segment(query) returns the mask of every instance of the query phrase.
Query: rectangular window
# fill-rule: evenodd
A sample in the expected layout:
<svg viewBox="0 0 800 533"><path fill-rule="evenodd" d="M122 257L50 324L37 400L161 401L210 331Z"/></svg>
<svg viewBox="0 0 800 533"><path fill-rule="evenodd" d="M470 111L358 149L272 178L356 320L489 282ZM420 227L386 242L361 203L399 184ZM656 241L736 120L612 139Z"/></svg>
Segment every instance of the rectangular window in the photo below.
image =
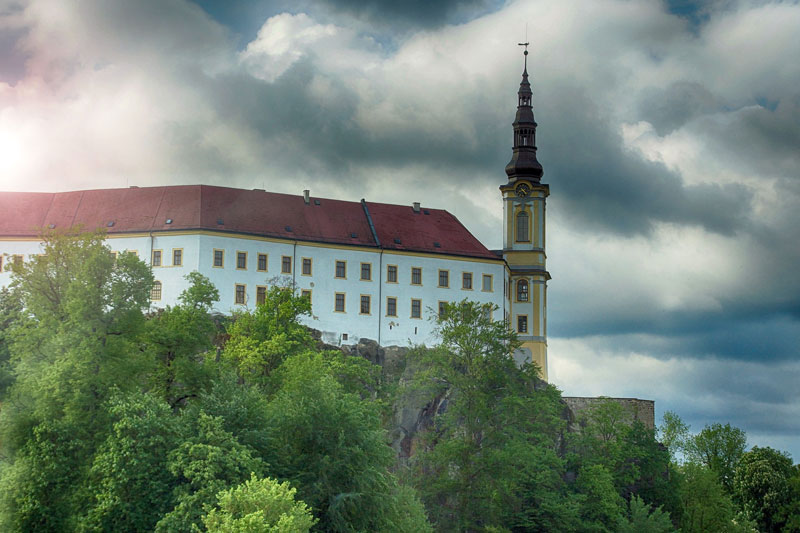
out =
<svg viewBox="0 0 800 533"><path fill-rule="evenodd" d="M422 285L422 267L411 267L411 285Z"/></svg>
<svg viewBox="0 0 800 533"><path fill-rule="evenodd" d="M224 251L220 249L213 249L213 267L218 268L224 268Z"/></svg>
<svg viewBox="0 0 800 533"><path fill-rule="evenodd" d="M117 257L117 253L116 251L112 251L110 252L113 260L116 261Z"/></svg>
<svg viewBox="0 0 800 533"><path fill-rule="evenodd" d="M236 269L241 270L247 270L247 252L237 251Z"/></svg>
<svg viewBox="0 0 800 533"><path fill-rule="evenodd" d="M172 265L175 266L182 266L182 254L183 250L181 249L173 249L172 256L173 254L173 258Z"/></svg>
<svg viewBox="0 0 800 533"><path fill-rule="evenodd" d="M517 331L520 333L527 333L528 331L528 316L526 315L518 315Z"/></svg>
<svg viewBox="0 0 800 533"><path fill-rule="evenodd" d="M397 297L387 297L387 304L386 306L387 310L386 315L392 317L397 317Z"/></svg>
<svg viewBox="0 0 800 533"><path fill-rule="evenodd" d="M162 296L162 283L159 281L155 281L151 289L151 301L157 301L161 300Z"/></svg>
<svg viewBox="0 0 800 533"><path fill-rule="evenodd" d="M312 291L308 289L303 289L305 290L301 290L301 296L302 298L306 298L309 300L309 304L311 303L312 295Z"/></svg>
<svg viewBox="0 0 800 533"><path fill-rule="evenodd" d="M290 274L292 271L292 257L290 256L282 256L281 267L281 272L285 274Z"/></svg>
<svg viewBox="0 0 800 533"><path fill-rule="evenodd" d="M261 305L265 303L266 300L267 288L266 286L257 286L256 291L256 297L257 295L256 303L257 305Z"/></svg>
<svg viewBox="0 0 800 533"><path fill-rule="evenodd" d="M138 258L138 250L126 250L125 253L128 253ZM21 255L20 257L22 257Z"/></svg>
<svg viewBox="0 0 800 533"><path fill-rule="evenodd" d="M366 281L371 281L371 263L361 263L361 272L360 279Z"/></svg>
<svg viewBox="0 0 800 533"><path fill-rule="evenodd" d="M449 286L449 271L447 270L441 270L441 268L438 272L439 286L438 284L439 287L448 288Z"/></svg>
<svg viewBox="0 0 800 533"><path fill-rule="evenodd" d="M528 212L524 211L520 211L516 216L516 241L521 242L530 242L529 229L529 222L530 218Z"/></svg>
<svg viewBox="0 0 800 533"><path fill-rule="evenodd" d="M360 314L367 315L371 313L371 297L368 295L361 295L360 300Z"/></svg>
<svg viewBox="0 0 800 533"><path fill-rule="evenodd" d="M396 265L387 265L387 280L386 278L387 283L397 283L398 279L397 278L397 273L398 273Z"/></svg>
<svg viewBox="0 0 800 533"><path fill-rule="evenodd" d="M335 278L344 279L346 278L346 261L338 261L338 259L335 263Z"/></svg>
<svg viewBox="0 0 800 533"><path fill-rule="evenodd" d="M3 270L3 257L4 256L0 255L0 272L4 271Z"/></svg>
<svg viewBox="0 0 800 533"><path fill-rule="evenodd" d="M244 305L246 302L246 286L242 284L235 284L235 303L237 304Z"/></svg>
<svg viewBox="0 0 800 533"><path fill-rule="evenodd" d="M472 290L473 286L472 287L472 282L473 276L471 272L463 272L462 275L462 289L468 290Z"/></svg>
<svg viewBox="0 0 800 533"><path fill-rule="evenodd" d="M492 275L488 274L483 274L482 279L482 291L486 292L490 292L493 290Z"/></svg>
<svg viewBox="0 0 800 533"><path fill-rule="evenodd" d="M162 250L153 250L152 253L152 266L155 267L160 267L162 264Z"/></svg>
<svg viewBox="0 0 800 533"><path fill-rule="evenodd" d="M302 275L311 276L312 274L312 259L310 258L302 258Z"/></svg>
<svg viewBox="0 0 800 533"><path fill-rule="evenodd" d="M335 312L345 312L345 293L335 293Z"/></svg>
<svg viewBox="0 0 800 533"><path fill-rule="evenodd" d="M411 299L411 318L421 318L421 299Z"/></svg>
<svg viewBox="0 0 800 533"><path fill-rule="evenodd" d="M268 269L268 255L264 253L259 253L257 256L257 271L262 272L266 272Z"/></svg>
<svg viewBox="0 0 800 533"><path fill-rule="evenodd" d="M23 264L23 255L19 254L15 254L14 256L13 254L13 266L18 268L22 266Z"/></svg>
<svg viewBox="0 0 800 533"><path fill-rule="evenodd" d="M447 303L446 301L439 301L438 304L438 317L439 319L443 319L445 315L445 307Z"/></svg>

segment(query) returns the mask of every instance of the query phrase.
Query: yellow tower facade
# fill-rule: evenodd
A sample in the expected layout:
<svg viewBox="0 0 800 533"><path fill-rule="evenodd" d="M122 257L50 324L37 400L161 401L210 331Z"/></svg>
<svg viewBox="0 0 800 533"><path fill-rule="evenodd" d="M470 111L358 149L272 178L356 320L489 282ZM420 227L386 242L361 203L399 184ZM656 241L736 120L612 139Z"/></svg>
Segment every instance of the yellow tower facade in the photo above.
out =
<svg viewBox="0 0 800 533"><path fill-rule="evenodd" d="M533 361L541 370L543 380L548 378L547 353L547 283L550 277L546 267L546 234L545 229L546 199L549 194L549 186L541 182L543 169L537 158L536 129L532 105L532 94L527 72L527 49L525 53L525 65L518 95L518 106L514 124L514 142L512 159L505 168L508 179L500 188L504 204L504 224L503 255L507 266L506 293L509 325L517 331L522 345L515 355L517 362Z"/></svg>

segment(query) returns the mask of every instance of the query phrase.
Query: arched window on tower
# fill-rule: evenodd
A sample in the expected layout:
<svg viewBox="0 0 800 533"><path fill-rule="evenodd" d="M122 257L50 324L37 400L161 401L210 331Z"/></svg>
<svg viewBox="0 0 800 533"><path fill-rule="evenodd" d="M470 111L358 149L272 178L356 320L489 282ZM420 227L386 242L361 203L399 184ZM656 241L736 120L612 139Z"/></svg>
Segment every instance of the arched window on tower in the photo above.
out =
<svg viewBox="0 0 800 533"><path fill-rule="evenodd" d="M529 286L528 281L523 279L517 281L517 293L516 297L517 301L522 302L527 302L529 297Z"/></svg>
<svg viewBox="0 0 800 533"><path fill-rule="evenodd" d="M529 225L529 216L526 211L522 211L517 214L516 219L516 242L530 242Z"/></svg>

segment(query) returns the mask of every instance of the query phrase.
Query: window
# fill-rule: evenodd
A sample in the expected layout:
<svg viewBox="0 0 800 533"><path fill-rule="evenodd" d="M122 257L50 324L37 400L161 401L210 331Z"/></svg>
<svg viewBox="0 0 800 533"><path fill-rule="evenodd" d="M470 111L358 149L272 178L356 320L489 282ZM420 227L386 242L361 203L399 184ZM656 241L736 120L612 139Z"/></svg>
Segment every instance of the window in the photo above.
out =
<svg viewBox="0 0 800 533"><path fill-rule="evenodd" d="M468 290L472 290L473 286L472 285L473 276L471 272L463 272L462 275L462 289Z"/></svg>
<svg viewBox="0 0 800 533"><path fill-rule="evenodd" d="M346 279L346 261L335 261L335 278Z"/></svg>
<svg viewBox="0 0 800 533"><path fill-rule="evenodd" d="M438 304L438 317L439 319L443 319L445 315L445 310L447 302L445 301L439 301Z"/></svg>
<svg viewBox="0 0 800 533"><path fill-rule="evenodd" d="M261 305L265 303L266 299L267 290L266 286L257 286L256 289L256 303L257 305Z"/></svg>
<svg viewBox="0 0 800 533"><path fill-rule="evenodd" d="M15 254L14 256L13 254L13 266L18 268L22 266L23 264L23 255L19 254Z"/></svg>
<svg viewBox="0 0 800 533"><path fill-rule="evenodd" d="M421 318L421 299L411 299L411 318Z"/></svg>
<svg viewBox="0 0 800 533"><path fill-rule="evenodd" d="M484 305L483 308L483 313L485 320L490 321L492 320L492 309L490 305Z"/></svg>
<svg viewBox="0 0 800 533"><path fill-rule="evenodd" d="M236 269L241 270L247 270L247 252L237 251Z"/></svg>
<svg viewBox="0 0 800 533"><path fill-rule="evenodd" d="M527 302L528 300L529 286L528 281L523 279L517 281L517 301L522 302Z"/></svg>
<svg viewBox="0 0 800 533"><path fill-rule="evenodd" d="M126 250L125 253L128 253L136 257L138 257L138 251L136 250ZM21 255L20 257L22 257Z"/></svg>
<svg viewBox="0 0 800 533"><path fill-rule="evenodd" d="M371 263L361 263L361 272L360 279L366 281L371 281Z"/></svg>
<svg viewBox="0 0 800 533"><path fill-rule="evenodd" d="M365 315L369 315L371 312L371 297L368 295L361 295L360 300L360 314Z"/></svg>
<svg viewBox="0 0 800 533"><path fill-rule="evenodd" d="M516 219L516 242L530 242L529 229L529 216L526 211L522 211L517 214Z"/></svg>
<svg viewBox="0 0 800 533"><path fill-rule="evenodd" d="M245 305L246 301L246 286L242 284L235 284L235 304Z"/></svg>
<svg viewBox="0 0 800 533"><path fill-rule="evenodd" d="M311 303L312 291L309 289L303 289L305 290L301 290L301 296L302 298L306 298L310 301L308 302Z"/></svg>
<svg viewBox="0 0 800 533"><path fill-rule="evenodd" d="M411 285L422 285L422 267L411 267Z"/></svg>
<svg viewBox="0 0 800 533"><path fill-rule="evenodd" d="M397 273L398 273L396 265L387 265L387 280L386 278L387 283L397 283L398 279L397 278Z"/></svg>
<svg viewBox="0 0 800 533"><path fill-rule="evenodd" d="M0 255L0 272L4 271L3 270L3 257L4 256Z"/></svg>
<svg viewBox="0 0 800 533"><path fill-rule="evenodd" d="M520 333L528 333L528 319L527 315L518 315L517 320L517 331Z"/></svg>
<svg viewBox="0 0 800 533"><path fill-rule="evenodd" d="M397 317L397 297L387 297L387 304L386 306L387 310L386 315L392 317Z"/></svg>
<svg viewBox="0 0 800 533"><path fill-rule="evenodd" d="M264 253L259 253L257 256L257 271L262 272L266 272L268 269L268 255Z"/></svg>
<svg viewBox="0 0 800 533"><path fill-rule="evenodd" d="M449 288L449 270L438 270L438 287Z"/></svg>
<svg viewBox="0 0 800 533"><path fill-rule="evenodd" d="M152 287L150 296L152 301L157 301L161 300L162 296L162 283L159 281L155 281Z"/></svg>
<svg viewBox="0 0 800 533"><path fill-rule="evenodd" d="M172 254L172 265L175 266L182 266L182 255L183 249L173 249Z"/></svg>
<svg viewBox="0 0 800 533"><path fill-rule="evenodd" d="M302 275L311 276L312 274L312 259L310 258L302 258Z"/></svg>
<svg viewBox="0 0 800 533"><path fill-rule="evenodd" d="M334 312L345 312L345 293L335 293L335 307Z"/></svg>
<svg viewBox="0 0 800 533"><path fill-rule="evenodd" d="M116 261L117 257L117 253L116 251L112 251L110 252L112 257L113 261Z"/></svg>
<svg viewBox="0 0 800 533"><path fill-rule="evenodd" d="M162 250L153 250L152 253L152 261L151 263L153 267L158 267L162 266Z"/></svg>
<svg viewBox="0 0 800 533"><path fill-rule="evenodd" d="M281 272L285 274L290 274L292 271L292 257L290 256L282 256L281 267Z"/></svg>
<svg viewBox="0 0 800 533"><path fill-rule="evenodd" d="M492 284L493 286L493 280L492 275L488 274L483 274L482 279L482 291L487 292L491 292L493 289Z"/></svg>
<svg viewBox="0 0 800 533"><path fill-rule="evenodd" d="M224 251L220 249L213 249L213 267L218 268L224 268Z"/></svg>

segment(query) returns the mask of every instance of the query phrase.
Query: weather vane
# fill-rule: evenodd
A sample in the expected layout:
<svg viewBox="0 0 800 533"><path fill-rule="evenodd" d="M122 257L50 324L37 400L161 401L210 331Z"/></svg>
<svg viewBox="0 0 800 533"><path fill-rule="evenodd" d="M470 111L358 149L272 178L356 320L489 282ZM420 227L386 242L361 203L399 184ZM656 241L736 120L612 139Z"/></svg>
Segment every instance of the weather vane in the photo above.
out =
<svg viewBox="0 0 800 533"><path fill-rule="evenodd" d="M525 71L527 71L527 59L528 51L527 49L530 43L529 43L527 35L527 24L526 22L525 31L525 42L519 43L517 44L520 46L524 46L525 66Z"/></svg>

